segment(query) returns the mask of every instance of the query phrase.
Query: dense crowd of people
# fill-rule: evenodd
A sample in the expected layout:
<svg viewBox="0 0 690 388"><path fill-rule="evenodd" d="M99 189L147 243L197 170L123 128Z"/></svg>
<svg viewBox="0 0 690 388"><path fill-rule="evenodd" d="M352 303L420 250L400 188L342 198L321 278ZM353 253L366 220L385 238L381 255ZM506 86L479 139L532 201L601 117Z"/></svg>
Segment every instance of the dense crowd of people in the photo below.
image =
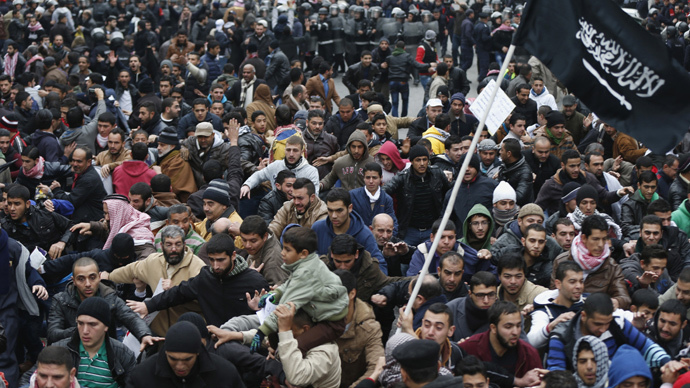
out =
<svg viewBox="0 0 690 388"><path fill-rule="evenodd" d="M668 153L657 153L597 117L536 58L519 46L513 58L505 58L524 6L524 0L316 1L15 0L1 1L0 156L0 386L40 388L115 387L417 387L676 388L690 384L688 345L690 336L690 135ZM626 1L648 32L660 37L674 59L690 69L686 2L679 0ZM468 107L492 79L508 94L516 108L499 128L481 128ZM409 113L411 83L423 85L423 109ZM475 152L469 153L474 135L480 138ZM458 183L459 195L451 202L451 188ZM467 79L475 62L478 79ZM441 228L443 213L450 212L450 221Z"/></svg>

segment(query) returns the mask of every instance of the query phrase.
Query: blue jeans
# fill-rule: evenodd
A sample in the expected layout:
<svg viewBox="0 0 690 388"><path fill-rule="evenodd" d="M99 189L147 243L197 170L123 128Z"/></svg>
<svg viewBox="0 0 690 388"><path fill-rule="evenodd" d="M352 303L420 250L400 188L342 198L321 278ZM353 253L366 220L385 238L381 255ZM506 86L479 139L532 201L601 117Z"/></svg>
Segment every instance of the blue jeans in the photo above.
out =
<svg viewBox="0 0 690 388"><path fill-rule="evenodd" d="M416 228L412 227L408 227L406 231L405 237L403 241L411 246L416 246L428 240L429 240L431 232L431 227L424 230L420 230Z"/></svg>
<svg viewBox="0 0 690 388"><path fill-rule="evenodd" d="M402 97L402 116L403 117L407 116L409 101L409 86L408 82L404 81L390 81L389 84L392 106L391 114L395 117L401 117L401 116L398 116L399 93Z"/></svg>

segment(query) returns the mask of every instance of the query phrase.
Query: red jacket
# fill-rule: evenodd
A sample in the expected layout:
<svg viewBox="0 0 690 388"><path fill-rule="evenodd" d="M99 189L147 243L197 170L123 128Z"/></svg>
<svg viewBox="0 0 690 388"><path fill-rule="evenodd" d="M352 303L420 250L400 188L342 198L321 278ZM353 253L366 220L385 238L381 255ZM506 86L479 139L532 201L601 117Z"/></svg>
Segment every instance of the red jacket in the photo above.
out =
<svg viewBox="0 0 690 388"><path fill-rule="evenodd" d="M518 362L515 366L515 377L519 378L523 377L526 373L535 368L542 368L541 359L536 349L523 340L519 339L517 347L518 352L517 357ZM459 347L465 351L468 355L473 355L482 361L492 362L490 346L490 329L488 331L474 335L465 341L459 344Z"/></svg>
<svg viewBox="0 0 690 388"><path fill-rule="evenodd" d="M127 196L132 185L139 182L150 184L151 179L156 175L155 171L149 167L147 163L143 161L128 160L123 162L123 164L115 168L112 173L113 183L113 189L115 193Z"/></svg>

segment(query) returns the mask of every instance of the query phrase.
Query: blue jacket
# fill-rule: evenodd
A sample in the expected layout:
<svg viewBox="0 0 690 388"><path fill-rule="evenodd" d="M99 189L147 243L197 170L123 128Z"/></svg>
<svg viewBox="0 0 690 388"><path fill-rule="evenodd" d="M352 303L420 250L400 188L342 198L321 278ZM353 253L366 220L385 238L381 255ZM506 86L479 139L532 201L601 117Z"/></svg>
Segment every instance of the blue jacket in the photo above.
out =
<svg viewBox="0 0 690 388"><path fill-rule="evenodd" d="M222 66L219 60L219 56L214 58L207 54L203 54L205 55L201 58L201 62L207 64L208 68L207 82L209 85L217 79L223 72Z"/></svg>
<svg viewBox="0 0 690 388"><path fill-rule="evenodd" d="M57 136L52 133L40 130L35 131L31 137L33 145L39 149L39 153L47 162L59 162L62 164L67 164L68 160L60 146Z"/></svg>
<svg viewBox="0 0 690 388"><path fill-rule="evenodd" d="M350 225L346 233L351 236L370 253L370 255L378 260L381 271L387 275L387 263L381 252L371 231L368 226L363 221L360 215L353 210L350 214ZM334 233L330 218L328 218L316 222L312 225L312 229L316 232L318 240L318 247L317 251L319 255L327 255L332 241L336 234Z"/></svg>
<svg viewBox="0 0 690 388"><path fill-rule="evenodd" d="M426 252L427 254L430 249L433 242L434 241L428 240L416 247L419 248L415 251L410 260L409 267L406 276L414 276L418 275L424 265ZM436 274L439 260L440 260L440 256L436 250L432 259L428 269L428 274ZM464 256L463 248L458 241L453 247L453 251L459 252L461 256Z"/></svg>
<svg viewBox="0 0 690 388"><path fill-rule="evenodd" d="M359 214L366 226L367 225L372 225L373 218L378 214L385 213L391 216L394 222L394 235L397 236L398 228L398 222L395 213L392 199L381 187L381 193L378 200L374 203L374 208L372 209L370 201L366 191L366 187L361 187L350 191L351 202L353 206L353 210Z"/></svg>
<svg viewBox="0 0 690 388"><path fill-rule="evenodd" d="M187 138L186 134L189 131L195 131L196 126L199 122L193 112L191 112L180 119L178 126L177 127L178 137L181 141ZM217 116L209 112L208 112L203 122L210 122L213 126L214 130L220 133L224 133L224 128L221 119Z"/></svg>

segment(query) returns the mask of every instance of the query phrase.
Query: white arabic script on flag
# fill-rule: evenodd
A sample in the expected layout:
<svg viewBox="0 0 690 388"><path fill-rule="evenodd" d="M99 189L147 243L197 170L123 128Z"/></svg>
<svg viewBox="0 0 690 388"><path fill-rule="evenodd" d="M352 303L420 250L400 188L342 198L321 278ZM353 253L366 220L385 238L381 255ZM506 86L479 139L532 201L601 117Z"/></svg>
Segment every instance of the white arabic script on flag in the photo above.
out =
<svg viewBox="0 0 690 388"><path fill-rule="evenodd" d="M579 23L581 28L576 34L576 38L579 39L605 72L615 78L621 87L627 88L641 98L647 98L652 96L665 84L665 80L648 67L642 64L639 60L623 49L617 41L606 38L602 32L597 32L593 25L581 17ZM584 64L588 71L594 75L628 110L632 109L631 104L604 79L590 63L583 59Z"/></svg>

